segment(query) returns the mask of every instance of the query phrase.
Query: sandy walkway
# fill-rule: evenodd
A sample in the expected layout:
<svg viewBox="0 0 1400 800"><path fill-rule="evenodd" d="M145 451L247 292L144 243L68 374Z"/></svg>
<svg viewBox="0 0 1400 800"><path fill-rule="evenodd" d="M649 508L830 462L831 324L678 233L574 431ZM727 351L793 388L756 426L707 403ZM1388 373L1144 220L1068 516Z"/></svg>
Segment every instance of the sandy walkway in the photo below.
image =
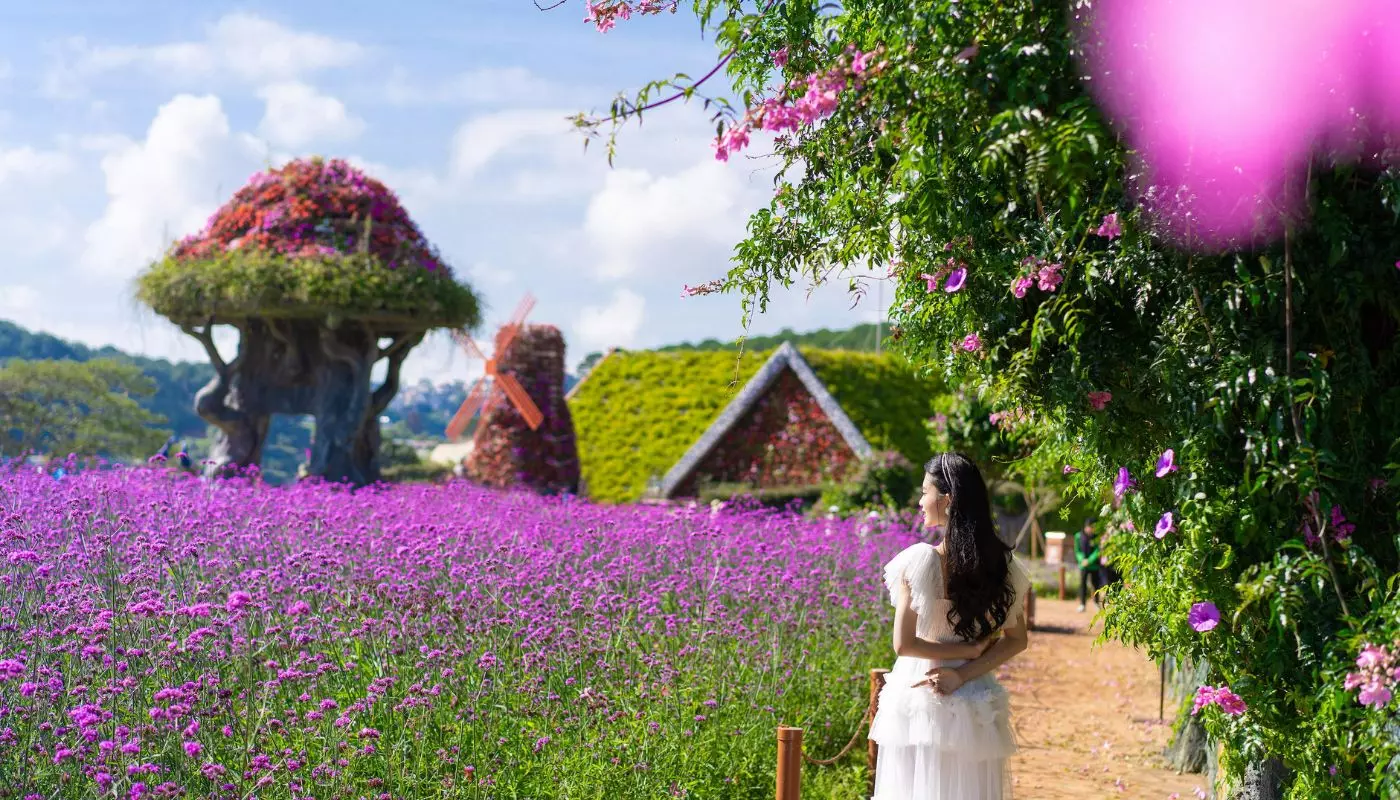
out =
<svg viewBox="0 0 1400 800"><path fill-rule="evenodd" d="M1194 788L1204 785L1202 775L1178 775L1167 767L1160 754L1169 736L1174 710L1168 701L1165 722L1158 722L1159 677L1156 666L1139 652L1112 643L1091 647L1093 636L1087 629L1094 608L1079 615L1075 603L1041 599L1037 601L1036 624L1029 649L1005 667L1003 682L1013 694L1013 722L1023 749L1012 761L1016 800L1090 800L1094 798L1169 798L1175 791L1182 800L1195 799Z"/></svg>

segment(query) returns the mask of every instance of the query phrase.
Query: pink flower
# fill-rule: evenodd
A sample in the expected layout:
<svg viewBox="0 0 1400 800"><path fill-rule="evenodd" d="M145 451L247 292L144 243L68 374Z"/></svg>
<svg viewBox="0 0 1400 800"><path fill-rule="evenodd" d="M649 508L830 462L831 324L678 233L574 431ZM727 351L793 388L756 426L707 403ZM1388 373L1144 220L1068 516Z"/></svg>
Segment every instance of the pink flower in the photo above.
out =
<svg viewBox="0 0 1400 800"><path fill-rule="evenodd" d="M1238 716L1242 714L1247 710L1244 701L1238 695L1234 693L1226 686L1222 686L1216 692L1216 704L1227 714L1233 716Z"/></svg>
<svg viewBox="0 0 1400 800"><path fill-rule="evenodd" d="M1174 460L1174 451L1169 448L1162 453L1157 462L1155 474L1157 478L1161 478L1172 472L1177 471L1178 468Z"/></svg>
<svg viewBox="0 0 1400 800"><path fill-rule="evenodd" d="M1063 266L1058 263L1046 264L1040 268L1037 274L1038 282L1038 288L1043 291L1050 292L1054 292L1063 281L1063 276L1059 273Z"/></svg>
<svg viewBox="0 0 1400 800"><path fill-rule="evenodd" d="M245 607L252 603L252 596L246 592L240 591L235 591L230 593L227 599L225 607L228 612L232 612Z"/></svg>
<svg viewBox="0 0 1400 800"><path fill-rule="evenodd" d="M715 142L716 151L715 156L718 161L727 161L730 153L740 151L749 145L749 136L747 123L741 122L732 126L717 138Z"/></svg>
<svg viewBox="0 0 1400 800"><path fill-rule="evenodd" d="M924 273L920 273L920 277L926 282L926 292L931 293L938 291L938 285L946 274L945 270L940 270L932 274Z"/></svg>
<svg viewBox="0 0 1400 800"><path fill-rule="evenodd" d="M1106 391L1095 391L1087 393L1087 398L1092 408L1096 411L1102 411L1112 399L1111 393Z"/></svg>
<svg viewBox="0 0 1400 800"><path fill-rule="evenodd" d="M203 749L200 743L193 741L185 741L183 744L183 748L188 757L195 758Z"/></svg>
<svg viewBox="0 0 1400 800"><path fill-rule="evenodd" d="M789 48L785 46L775 51L771 51L770 55L775 66L780 69L787 65L789 58Z"/></svg>
<svg viewBox="0 0 1400 800"><path fill-rule="evenodd" d="M1013 295L1018 298L1024 298L1028 290L1033 284L1033 280L1027 276L1020 276L1013 281L1011 289Z"/></svg>
<svg viewBox="0 0 1400 800"><path fill-rule="evenodd" d="M979 335L975 332L967 335L961 342L961 348L968 352L975 352L981 348L982 342Z"/></svg>
<svg viewBox="0 0 1400 800"><path fill-rule="evenodd" d="M964 287L967 275L967 271L966 267L961 265L951 270L949 274L943 290L947 293L954 293L959 291Z"/></svg>
<svg viewBox="0 0 1400 800"><path fill-rule="evenodd" d="M1357 666L1363 669L1371 669L1384 666L1388 661L1390 656L1386 648L1372 644L1366 644L1361 650L1356 660Z"/></svg>
<svg viewBox="0 0 1400 800"><path fill-rule="evenodd" d="M1113 239L1121 236L1122 230L1115 212L1104 216L1101 224L1095 232L1097 236Z"/></svg>
<svg viewBox="0 0 1400 800"><path fill-rule="evenodd" d="M1391 690L1375 680L1363 686L1357 697L1359 703L1378 709L1384 707L1392 698Z"/></svg>
<svg viewBox="0 0 1400 800"><path fill-rule="evenodd" d="M1080 470L1070 465L1067 464L1063 466L1062 475L1069 475L1078 473Z"/></svg>
<svg viewBox="0 0 1400 800"><path fill-rule="evenodd" d="M1221 614L1213 602L1206 601L1196 603L1192 606L1188 614L1188 622L1195 631L1203 633L1214 629L1220 622Z"/></svg>
<svg viewBox="0 0 1400 800"><path fill-rule="evenodd" d="M1164 538L1167 534L1176 531L1173 514L1169 511L1163 514L1159 520L1155 528L1154 533L1155 538L1160 539Z"/></svg>
<svg viewBox="0 0 1400 800"><path fill-rule="evenodd" d="M299 600L292 603L287 609L287 614L294 616L304 614L310 612L310 607L308 603Z"/></svg>
<svg viewBox="0 0 1400 800"><path fill-rule="evenodd" d="M868 62L870 54L862 52L857 52L853 58L851 64L851 70L855 75L859 76L864 74L868 67Z"/></svg>

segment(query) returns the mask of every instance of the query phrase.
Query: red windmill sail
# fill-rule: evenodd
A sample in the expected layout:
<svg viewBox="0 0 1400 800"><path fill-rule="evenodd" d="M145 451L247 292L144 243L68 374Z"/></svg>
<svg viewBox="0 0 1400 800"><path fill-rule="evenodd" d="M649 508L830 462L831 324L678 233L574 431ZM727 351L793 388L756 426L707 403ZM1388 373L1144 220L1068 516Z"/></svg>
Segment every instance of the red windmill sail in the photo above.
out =
<svg viewBox="0 0 1400 800"><path fill-rule="evenodd" d="M460 437L473 417L481 411L487 400L489 391L483 384L489 378L515 406L531 429L536 431L543 420L543 415L528 394L512 374L498 371L498 361L506 352L521 328L525 317L533 307L535 299L527 293L508 322L498 332L493 357L488 358L465 331L453 330L453 336L469 355L481 359L485 364L485 375L474 384L463 403L447 426L446 435L450 442Z"/></svg>

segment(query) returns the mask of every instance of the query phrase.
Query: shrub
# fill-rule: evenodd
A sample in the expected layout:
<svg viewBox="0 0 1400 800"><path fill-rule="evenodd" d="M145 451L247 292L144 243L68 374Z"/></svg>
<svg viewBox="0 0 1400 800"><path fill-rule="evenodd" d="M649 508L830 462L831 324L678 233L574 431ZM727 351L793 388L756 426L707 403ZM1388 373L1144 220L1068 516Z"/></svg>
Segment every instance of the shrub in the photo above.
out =
<svg viewBox="0 0 1400 800"><path fill-rule="evenodd" d="M340 160L295 160L280 168L257 174L210 218L204 229L179 241L138 279L138 299L179 325L200 325L211 321L236 324L249 317L330 319L370 319L404 323L407 328L472 327L478 323L478 303L471 290L457 281L387 187Z"/></svg>
<svg viewBox="0 0 1400 800"><path fill-rule="evenodd" d="M898 511L907 509L918 501L923 477L922 467L913 463L898 452L884 451L877 454L871 459L860 464L849 482L829 485L821 496L820 506L842 516L863 511Z"/></svg>

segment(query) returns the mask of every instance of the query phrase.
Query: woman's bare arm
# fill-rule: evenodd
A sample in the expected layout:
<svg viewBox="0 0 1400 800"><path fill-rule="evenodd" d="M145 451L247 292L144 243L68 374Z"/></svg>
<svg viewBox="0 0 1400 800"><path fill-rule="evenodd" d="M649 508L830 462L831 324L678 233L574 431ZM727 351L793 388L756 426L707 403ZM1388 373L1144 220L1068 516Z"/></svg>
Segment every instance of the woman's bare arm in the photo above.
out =
<svg viewBox="0 0 1400 800"><path fill-rule="evenodd" d="M906 582L900 581L894 621L893 644L896 655L931 659L979 659L988 649L988 640L964 643L936 643L917 637L917 613L912 607L911 592Z"/></svg>
<svg viewBox="0 0 1400 800"><path fill-rule="evenodd" d="M978 656L967 663L955 668L962 683L966 683L996 668L1024 650L1028 645L1028 631L1024 616L1018 616L1014 622L1009 621L1002 629L1003 636Z"/></svg>

